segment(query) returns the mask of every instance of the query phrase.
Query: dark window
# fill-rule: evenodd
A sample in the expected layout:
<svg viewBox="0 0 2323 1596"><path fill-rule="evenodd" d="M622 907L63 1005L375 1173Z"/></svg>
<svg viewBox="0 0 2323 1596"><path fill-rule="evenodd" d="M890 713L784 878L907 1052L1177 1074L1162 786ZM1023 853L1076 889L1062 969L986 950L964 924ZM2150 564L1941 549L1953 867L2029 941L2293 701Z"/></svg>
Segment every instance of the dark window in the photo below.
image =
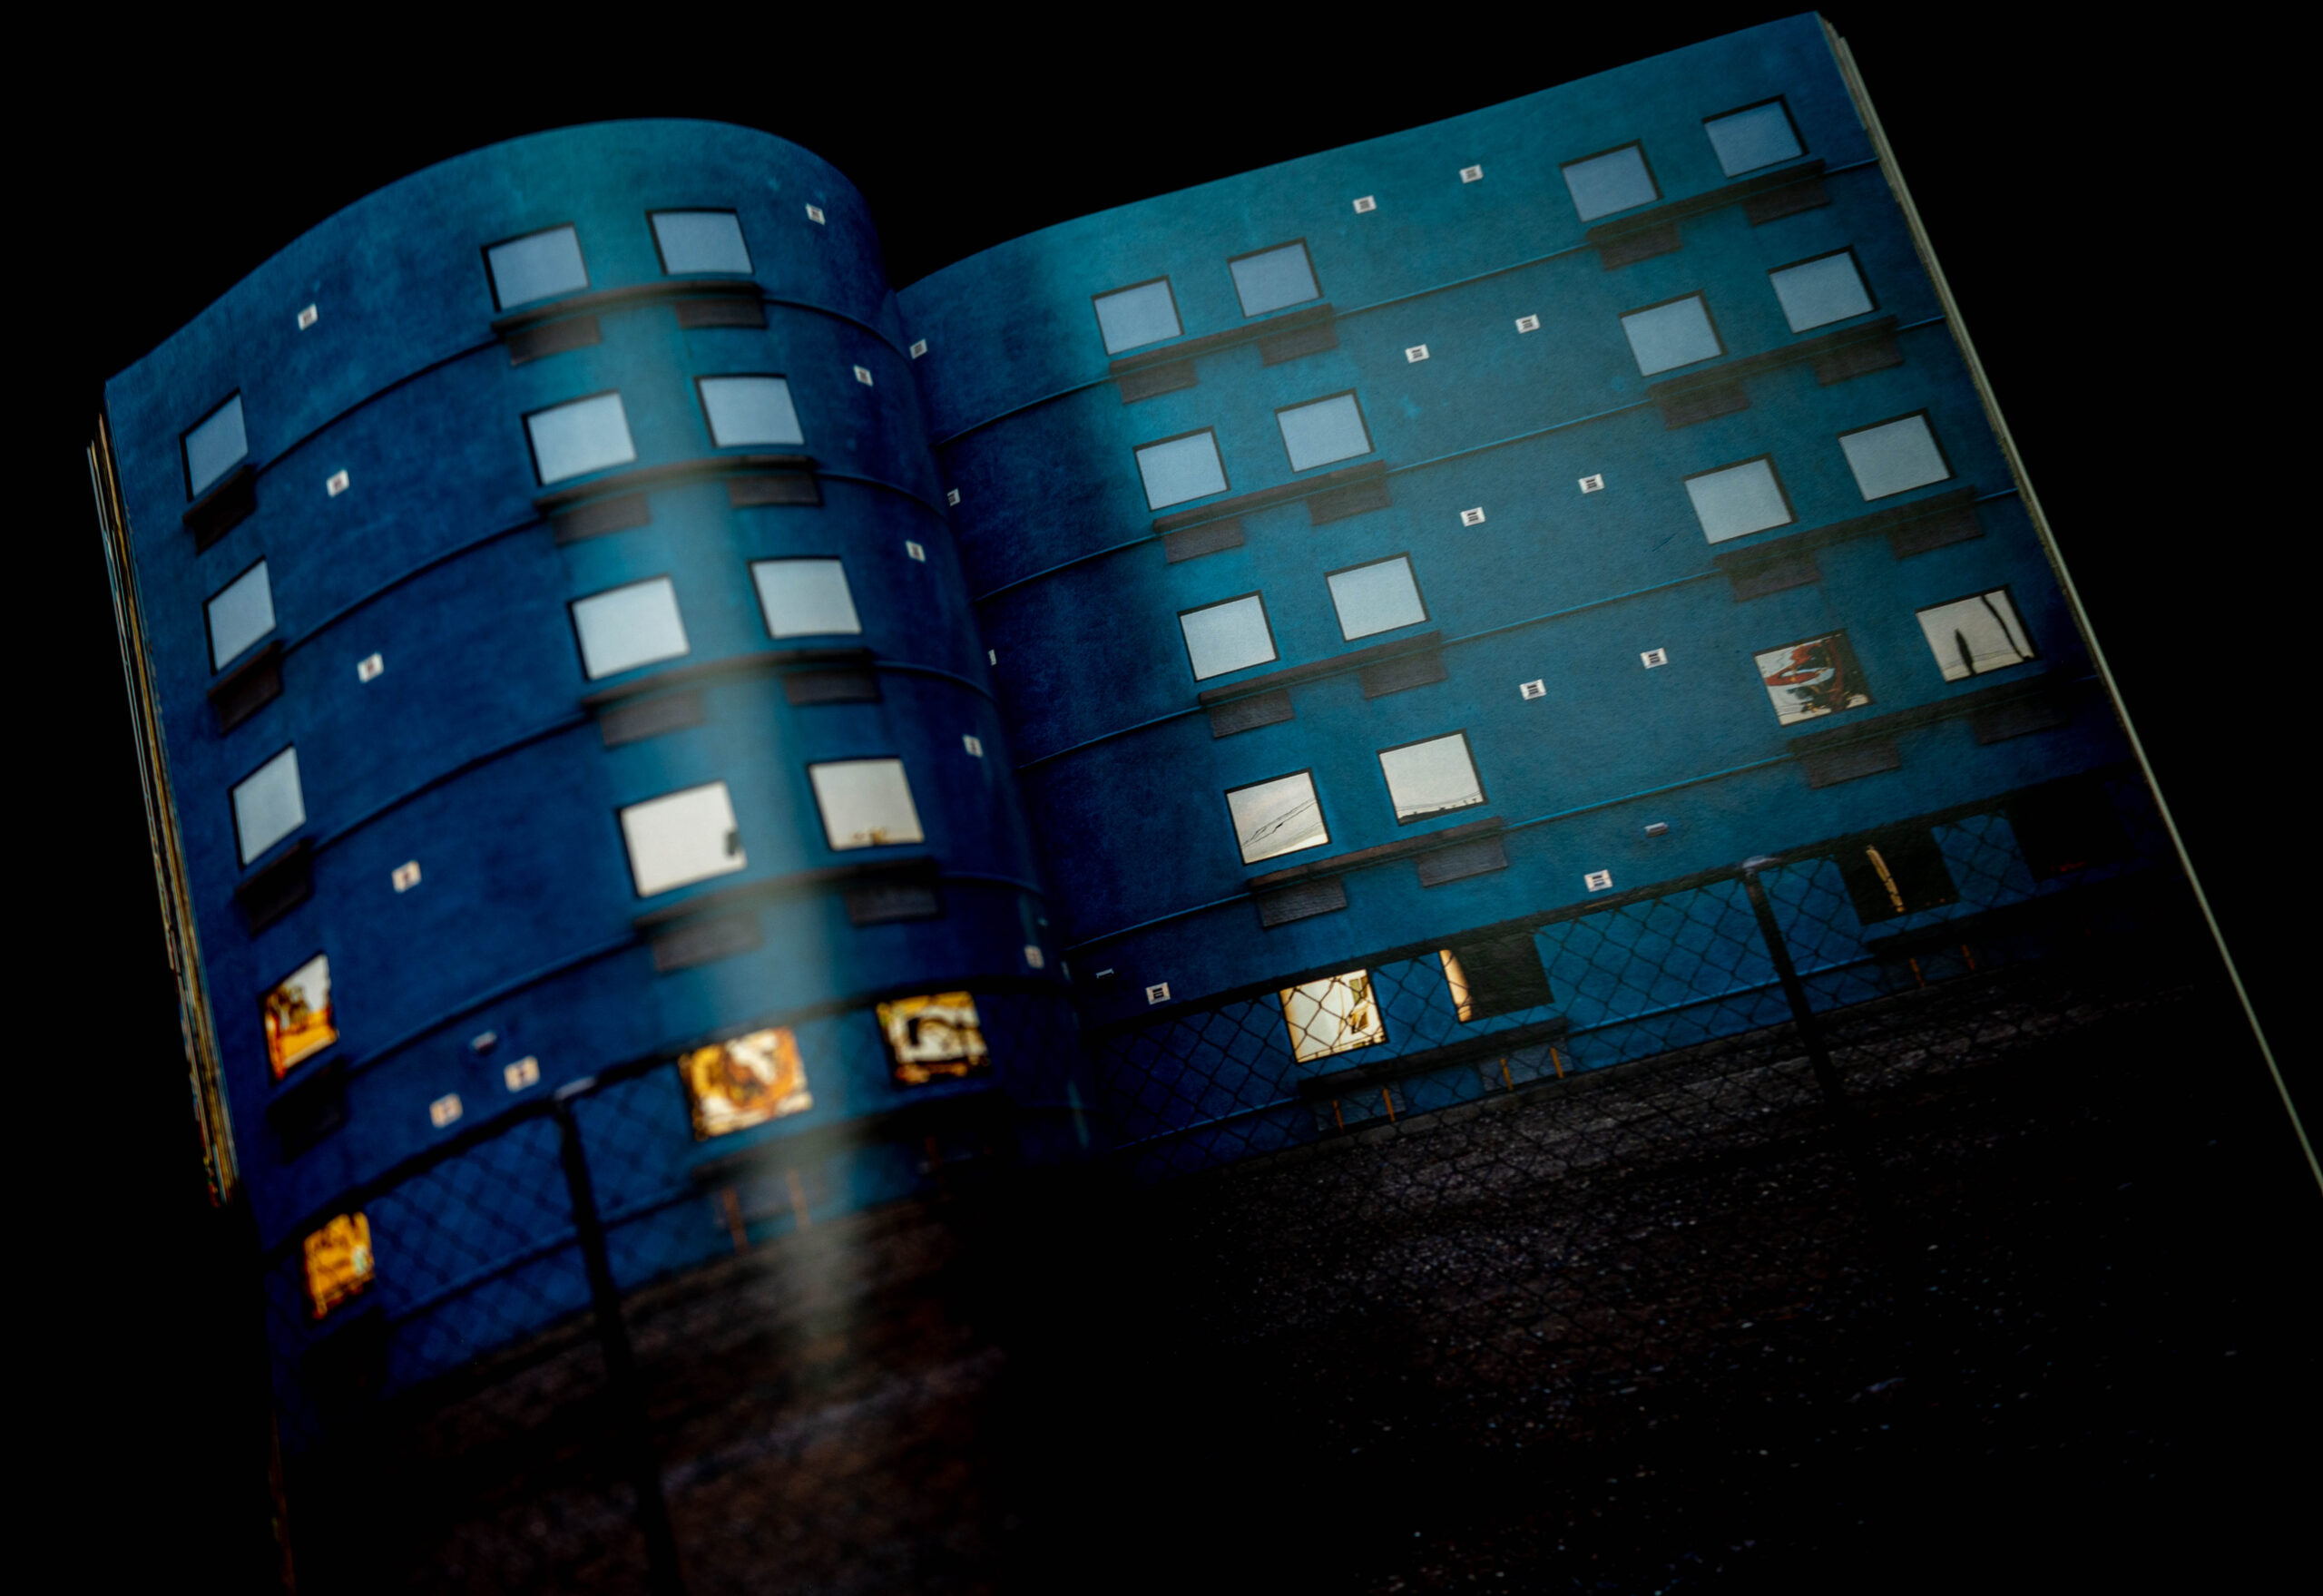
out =
<svg viewBox="0 0 2323 1596"><path fill-rule="evenodd" d="M1554 1002L1533 935L1518 935L1464 943L1440 950L1440 958L1455 1007L1462 1022L1470 1022L1521 1011Z"/></svg>
<svg viewBox="0 0 2323 1596"><path fill-rule="evenodd" d="M2005 812L2035 880L2046 880L2093 865L2116 863L2130 857L2133 850L2120 816L2100 783L2091 778L2038 788L2011 802Z"/></svg>
<svg viewBox="0 0 2323 1596"><path fill-rule="evenodd" d="M1925 827L1887 833L1848 846L1835 856L1859 919L1867 925L1957 901L1957 889L1932 832Z"/></svg>

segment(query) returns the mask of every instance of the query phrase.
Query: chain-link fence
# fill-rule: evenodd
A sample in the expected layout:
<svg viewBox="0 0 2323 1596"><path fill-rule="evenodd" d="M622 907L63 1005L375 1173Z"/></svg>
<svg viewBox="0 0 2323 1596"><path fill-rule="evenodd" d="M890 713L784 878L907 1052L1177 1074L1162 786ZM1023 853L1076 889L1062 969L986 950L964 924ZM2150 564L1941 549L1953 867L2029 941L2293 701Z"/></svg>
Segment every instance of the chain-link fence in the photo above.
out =
<svg viewBox="0 0 2323 1596"><path fill-rule="evenodd" d="M1965 1170L2008 1111L1976 1110L2048 1042L2168 1009L2188 986L2178 882L2144 789L2125 773L2091 777L1291 976L1084 1033L1053 988L980 988L974 1004L993 1058L1080 1058L1077 1081L937 1071L886 1113L719 1135L687 1061L642 1060L507 1112L356 1191L277 1250L269 1278L293 1534L304 1588L985 1591L1034 1582L1017 1539L1040 1501L1089 1503L1089 1482L1025 1434L1025 1390L1082 1282L1084 1340L1107 1338L1126 1257L1140 1279L1121 1368L1080 1346L1061 1357L1093 1384L1065 1405L1171 1390L1216 1408L1222 1383L1269 1392L1269 1429L1302 1436L1300 1456L1518 1457L1576 1437L1617 1438L1671 1413L1733 1405L1759 1356L1859 1358L1862 1326L1888 1312L1929 1220L1913 1204ZM782 1058L743 1083L779 1092L895 1067L882 1030L861 1012L797 1019Z"/></svg>

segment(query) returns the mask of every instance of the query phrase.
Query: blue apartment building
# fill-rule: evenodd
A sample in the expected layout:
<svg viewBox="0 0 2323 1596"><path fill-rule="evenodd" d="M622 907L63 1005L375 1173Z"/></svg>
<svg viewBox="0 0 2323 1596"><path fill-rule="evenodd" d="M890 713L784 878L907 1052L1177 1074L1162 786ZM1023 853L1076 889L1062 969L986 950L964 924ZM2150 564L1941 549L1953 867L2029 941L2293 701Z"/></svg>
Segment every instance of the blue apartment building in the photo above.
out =
<svg viewBox="0 0 2323 1596"><path fill-rule="evenodd" d="M1046 229L891 291L862 200L838 172L776 137L708 122L605 123L516 140L407 177L302 237L107 389L113 539L197 1079L221 1182L241 1181L272 1248L341 1227L331 1265L401 1327L458 1311L514 1334L586 1298L574 1264L544 1265L520 1194L466 1193L428 1211L464 1239L459 1268L397 1271L393 1171L545 1094L615 1073L630 1152L599 1184L626 1278L683 1267L758 1235L914 1190L996 1114L1034 1160L1125 1150L1147 1170L1196 1168L1657 1050L1673 997L1622 975L1594 906L1652 902L1622 935L1685 942L1748 910L1724 869L1756 857L1779 905L1822 904L1796 953L1825 1003L1887 990L1901 947L1967 945L1940 928L2158 862L2148 799L1963 339L1831 38L1814 16L1772 24L1466 115ZM775 1151L786 1180L718 1175Z"/></svg>

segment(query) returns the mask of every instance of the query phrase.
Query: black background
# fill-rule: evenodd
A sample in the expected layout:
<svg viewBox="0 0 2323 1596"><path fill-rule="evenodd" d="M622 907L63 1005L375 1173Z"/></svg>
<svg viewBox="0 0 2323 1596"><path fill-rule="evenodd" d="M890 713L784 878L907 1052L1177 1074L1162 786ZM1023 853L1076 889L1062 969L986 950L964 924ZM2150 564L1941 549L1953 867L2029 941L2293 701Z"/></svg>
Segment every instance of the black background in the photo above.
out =
<svg viewBox="0 0 2323 1596"><path fill-rule="evenodd" d="M853 34L668 12L590 43L376 24L370 33L171 39L90 37L36 72L64 90L30 162L41 189L19 214L17 312L40 367L15 388L35 495L13 529L31 564L14 604L21 698L35 710L15 767L22 985L25 1047L15 1055L15 1313L41 1428L30 1461L69 1516L52 1520L125 1587L211 1564L234 1587L266 1534L256 1307L201 1193L103 569L83 459L103 384L307 228L385 182L473 147L562 124L633 116L689 115L764 127L823 154L867 194L899 286L987 245L1072 216L1462 113L1776 16L1786 7L1416 14L1390 33L1346 24L1283 31L1223 12L1149 18L1154 72L1110 73L1130 35L868 16ZM2286 1068L2296 1068L2292 906L2312 896L2309 800L2291 778L2291 749L2315 715L2290 641L2310 619L2287 570L2314 539L2314 513L2277 514L2261 489L2298 460L2273 453L2241 318L2264 300L2263 259L2237 230L2262 99L2234 40L2027 24L2019 8L1838 6L1827 15L1848 39L2197 868ZM2256 1069L2232 1038L2187 1069Z"/></svg>

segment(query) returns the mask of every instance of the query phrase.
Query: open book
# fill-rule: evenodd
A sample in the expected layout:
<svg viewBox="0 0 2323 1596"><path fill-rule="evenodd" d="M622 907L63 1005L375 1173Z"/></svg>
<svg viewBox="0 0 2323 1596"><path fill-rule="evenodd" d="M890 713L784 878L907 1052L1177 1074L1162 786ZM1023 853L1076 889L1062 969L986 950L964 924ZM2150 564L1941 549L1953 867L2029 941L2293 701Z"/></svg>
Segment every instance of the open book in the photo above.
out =
<svg viewBox="0 0 2323 1596"><path fill-rule="evenodd" d="M1049 228L891 291L864 206L841 173L778 138L701 122L602 123L517 140L411 175L315 228L111 385L93 456L194 1088L216 1190L247 1191L314 1338L380 1302L405 1326L488 1299L560 1225L411 1196L433 1171L583 1105L620 1102L625 1153L594 1188L638 1278L913 1190L996 1146L1032 1161L1113 1157L1152 1173L1214 1166L1533 1088L2042 951L2176 864L2073 601L1844 47L1812 16L1772 24L1480 112ZM559 1283L482 1317L513 1335L586 1297L579 1260ZM461 1237L466 1272L417 1263L420 1234Z"/></svg>

